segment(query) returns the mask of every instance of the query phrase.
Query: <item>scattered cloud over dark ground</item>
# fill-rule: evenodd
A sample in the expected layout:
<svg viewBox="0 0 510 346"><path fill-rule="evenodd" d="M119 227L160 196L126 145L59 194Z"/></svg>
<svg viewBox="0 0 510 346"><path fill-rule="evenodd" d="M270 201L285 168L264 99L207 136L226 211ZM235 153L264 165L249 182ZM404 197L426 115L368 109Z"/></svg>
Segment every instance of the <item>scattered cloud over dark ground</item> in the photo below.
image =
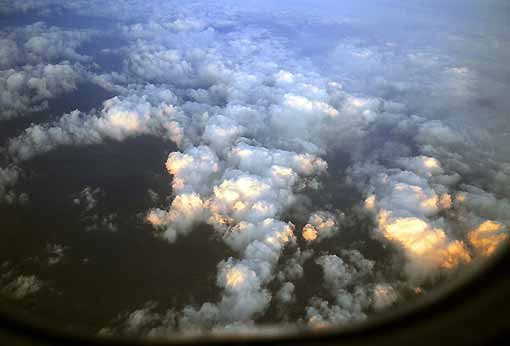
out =
<svg viewBox="0 0 510 346"><path fill-rule="evenodd" d="M310 11L310 2L247 2L242 5L226 0L216 5L196 1L177 6L172 2L57 2L49 0L24 3L1 1L0 38L0 148L1 292L7 301L18 301L26 310L64 327L97 333L163 337L173 332L245 331L270 323L318 328L361 320L422 295L466 267L493 253L499 244L507 244L510 219L509 105L508 33L501 29L505 3L494 1L482 11L476 2L370 2L323 2Z"/></svg>

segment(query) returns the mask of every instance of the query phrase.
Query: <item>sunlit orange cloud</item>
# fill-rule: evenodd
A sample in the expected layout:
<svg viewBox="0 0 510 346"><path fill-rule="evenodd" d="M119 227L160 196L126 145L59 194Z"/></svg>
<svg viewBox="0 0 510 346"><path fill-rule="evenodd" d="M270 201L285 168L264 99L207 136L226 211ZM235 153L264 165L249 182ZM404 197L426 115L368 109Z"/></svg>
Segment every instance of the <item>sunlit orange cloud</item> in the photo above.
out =
<svg viewBox="0 0 510 346"><path fill-rule="evenodd" d="M146 217L146 221L153 225L154 226L161 226L165 224L166 224L166 218L154 212L150 212Z"/></svg>
<svg viewBox="0 0 510 346"><path fill-rule="evenodd" d="M247 158L251 156L253 152L250 150L236 147L232 149L232 152L233 154L242 158Z"/></svg>
<svg viewBox="0 0 510 346"><path fill-rule="evenodd" d="M462 263L466 263L471 260L471 256L462 241L449 241L443 229L433 227L424 220L414 217L392 218L390 212L383 210L378 214L378 224L379 228L385 237L401 245L411 257L420 262L425 266L435 266L448 269L453 269Z"/></svg>
<svg viewBox="0 0 510 346"><path fill-rule="evenodd" d="M432 157L425 157L423 160L424 165L428 168L431 169L437 169L441 167L441 166L438 160Z"/></svg>
<svg viewBox="0 0 510 346"><path fill-rule="evenodd" d="M154 226L160 226L169 224L183 219L184 218L192 218L203 210L204 204L202 200L198 194L193 193L191 194L183 194L176 196L171 205L169 212L152 211L146 216L146 220Z"/></svg>
<svg viewBox="0 0 510 346"><path fill-rule="evenodd" d="M445 209L450 209L452 206L452 198L450 194L446 193L442 194L440 201L441 206Z"/></svg>
<svg viewBox="0 0 510 346"><path fill-rule="evenodd" d="M314 241L317 237L317 230L310 224L306 224L303 229L302 234L303 238L307 241Z"/></svg>
<svg viewBox="0 0 510 346"><path fill-rule="evenodd" d="M123 129L127 131L135 131L141 126L138 114L136 112L124 111L118 111L114 112L108 112L107 120L113 127Z"/></svg>
<svg viewBox="0 0 510 346"><path fill-rule="evenodd" d="M456 195L456 199L457 201L462 203L463 202L466 200L466 195L462 193L459 193Z"/></svg>
<svg viewBox="0 0 510 346"><path fill-rule="evenodd" d="M317 109L324 113L333 118L337 116L339 114L337 110L328 104L323 102L316 102L314 105Z"/></svg>
<svg viewBox="0 0 510 346"><path fill-rule="evenodd" d="M367 101L363 99L354 97L352 97L348 100L350 104L356 107L364 107L362 106L366 105Z"/></svg>
<svg viewBox="0 0 510 346"><path fill-rule="evenodd" d="M473 230L468 234L468 238L471 243L477 251L479 253L485 256L489 256L493 254L498 248L501 244L509 238L508 231L504 225L500 223L490 220L488 220L479 225L479 227Z"/></svg>
<svg viewBox="0 0 510 346"><path fill-rule="evenodd" d="M459 240L456 240L449 243L445 250L442 251L443 258L441 264L442 268L452 269L456 268L459 264L463 263L467 263L471 261L471 256L463 242Z"/></svg>
<svg viewBox="0 0 510 346"><path fill-rule="evenodd" d="M317 329L323 329L327 328L331 326L331 323L328 322L323 320L322 317L320 317L316 315L313 315L315 316L311 316L308 320L308 323L312 328Z"/></svg>
<svg viewBox="0 0 510 346"><path fill-rule="evenodd" d="M251 177L241 177L235 180L227 180L222 183L219 187L215 187L214 190L215 196L219 199L232 203L243 197L246 198L256 198L264 192L270 189L270 186Z"/></svg>
<svg viewBox="0 0 510 346"><path fill-rule="evenodd" d="M203 202L198 194L193 193L191 194L184 194L176 196L171 205L171 211L174 210L178 211L180 213L177 215L171 215L171 221L176 221L173 219L184 216L188 216L194 213L198 210L201 210L204 206Z"/></svg>
<svg viewBox="0 0 510 346"><path fill-rule="evenodd" d="M265 240L270 243L275 243L284 244L294 239L294 224L286 224L283 228L278 231L274 232L271 237L266 237ZM261 223L265 227L274 227L275 221L274 219L266 219Z"/></svg>
<svg viewBox="0 0 510 346"><path fill-rule="evenodd" d="M234 267L228 271L226 275L226 279L227 285L234 288L239 286L243 284L245 282L246 278L246 274L242 271L237 268Z"/></svg>
<svg viewBox="0 0 510 346"><path fill-rule="evenodd" d="M421 219L414 217L398 218L390 220L388 214L384 212L381 212L379 218L379 226L383 233L388 239L396 241L414 254L423 255L438 245L442 244L445 240L445 233L440 229L431 229L427 222Z"/></svg>
<svg viewBox="0 0 510 346"><path fill-rule="evenodd" d="M242 211L247 209L247 205L241 201L236 201L233 207L233 209L236 211Z"/></svg>
<svg viewBox="0 0 510 346"><path fill-rule="evenodd" d="M438 206L439 199L437 195L434 195L433 197L423 200L420 204L422 208L432 209L436 209Z"/></svg>
<svg viewBox="0 0 510 346"><path fill-rule="evenodd" d="M379 283L374 286L373 291L374 307L377 311L385 308L395 303L398 298L397 294L391 285Z"/></svg>
<svg viewBox="0 0 510 346"><path fill-rule="evenodd" d="M225 227L233 223L234 220L231 218L221 214L213 212L209 219L209 223L213 224L213 225Z"/></svg>
<svg viewBox="0 0 510 346"><path fill-rule="evenodd" d="M313 215L312 215L310 220L316 227L319 230L327 228L330 228L335 226L335 220L332 218L328 217L324 217L317 213Z"/></svg>
<svg viewBox="0 0 510 346"><path fill-rule="evenodd" d="M369 210L373 210L375 208L376 200L376 196L374 195L372 195L365 199L364 204L364 208Z"/></svg>
<svg viewBox="0 0 510 346"><path fill-rule="evenodd" d="M327 169L327 163L323 160L313 155L307 154L301 154L296 156L294 160L297 164L296 170L305 175L311 175L317 172L324 171Z"/></svg>
<svg viewBox="0 0 510 346"><path fill-rule="evenodd" d="M167 171L173 175L177 175L182 169L188 166L193 162L193 158L191 156L179 153L174 155L170 155L166 163L166 165Z"/></svg>
<svg viewBox="0 0 510 346"><path fill-rule="evenodd" d="M313 213L310 217L307 224L303 227L302 235L305 240L309 242L313 241L317 239L322 239L330 237L338 230L337 223L334 216L327 212L318 211L320 212Z"/></svg>

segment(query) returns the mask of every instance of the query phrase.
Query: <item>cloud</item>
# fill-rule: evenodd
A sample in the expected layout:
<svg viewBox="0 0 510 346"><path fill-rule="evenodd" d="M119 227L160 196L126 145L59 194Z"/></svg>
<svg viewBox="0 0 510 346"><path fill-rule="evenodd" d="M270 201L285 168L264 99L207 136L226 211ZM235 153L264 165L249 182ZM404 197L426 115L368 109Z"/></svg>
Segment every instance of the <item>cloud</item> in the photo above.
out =
<svg viewBox="0 0 510 346"><path fill-rule="evenodd" d="M439 162L430 158L418 157L414 158L400 159L398 163L412 169L421 174L421 177L415 173L398 169L391 170L377 165L371 165L356 168L352 173L360 175L366 174L370 175L368 186L371 193L365 201L365 208L376 214L377 234L402 248L407 259L405 271L409 278L416 283L438 275L441 268L445 270L453 269L462 264L470 262L471 256L464 242L448 235L444 228L445 224L438 214L443 207L447 209L452 206L447 197L441 198L432 187L430 182L434 177L432 171L436 174L443 173ZM445 190L445 186L439 185L434 187L441 191ZM431 162L428 166L425 162Z"/></svg>
<svg viewBox="0 0 510 346"><path fill-rule="evenodd" d="M379 283L374 286L373 295L374 293L373 300L373 306L375 310L379 311L385 309L396 303L397 300L399 299L398 294L394 287L388 284L384 283Z"/></svg>
<svg viewBox="0 0 510 346"><path fill-rule="evenodd" d="M83 219L87 224L85 230L89 231L94 230L106 230L111 232L115 232L118 230L117 219L118 213L109 213L101 215L99 214L86 215Z"/></svg>
<svg viewBox="0 0 510 346"><path fill-rule="evenodd" d="M65 252L68 248L68 247L58 244L49 244L45 247L49 255L48 262L48 266L52 266L61 262L65 256Z"/></svg>
<svg viewBox="0 0 510 346"><path fill-rule="evenodd" d="M9 119L24 113L45 110L48 106L47 100L72 91L76 90L78 84L82 79L82 69L80 65L72 65L67 62L56 64L25 65L20 69L9 69L0 71L0 104L1 120Z"/></svg>
<svg viewBox="0 0 510 346"><path fill-rule="evenodd" d="M10 165L5 168L0 167L0 202L4 202L10 204L17 202L21 202L23 203L28 201L28 196L25 194L18 194L12 189L17 182L20 177L20 169L14 165Z"/></svg>
<svg viewBox="0 0 510 346"><path fill-rule="evenodd" d="M324 328L348 323L349 322L364 320L366 316L362 311L365 304L365 292L359 290L353 295L343 292L339 293L339 304L332 304L320 298L314 297L311 301L311 305L305 309L305 317L308 325L313 328Z"/></svg>
<svg viewBox="0 0 510 346"><path fill-rule="evenodd" d="M47 6L55 3L55 1L49 1L45 0L43 1L29 0L22 3L9 1L10 0L1 0L0 13L3 15L7 15L20 12L23 13L33 11L39 11L43 12L47 7Z"/></svg>
<svg viewBox="0 0 510 346"><path fill-rule="evenodd" d="M1 293L13 299L19 300L36 293L41 289L44 284L43 282L39 280L36 276L32 275L20 275L10 281L6 283L0 290Z"/></svg>
<svg viewBox="0 0 510 346"><path fill-rule="evenodd" d="M76 205L84 205L85 209L85 211L89 211L95 208L98 202L98 197L101 193L102 192L100 188L98 188L92 189L91 187L87 186L81 191L80 192L77 197L73 199L73 203Z"/></svg>
<svg viewBox="0 0 510 346"><path fill-rule="evenodd" d="M420 157L408 158L401 158L396 162L404 168L408 170L412 171L420 176L431 177L431 176L445 173L439 161L433 157L419 156Z"/></svg>
<svg viewBox="0 0 510 346"><path fill-rule="evenodd" d="M347 250L342 253L352 264L352 265L345 263L341 258L336 255L324 255L316 259L316 264L320 265L323 271L324 282L333 293L349 286L354 282L359 280L365 276L371 274L374 266L374 262L366 259L356 250Z"/></svg>
<svg viewBox="0 0 510 346"><path fill-rule="evenodd" d="M466 185L457 193L456 205L460 208L465 208L465 211L481 218L495 220L506 224L510 224L510 200L507 198L497 198L494 193L487 192L474 186Z"/></svg>
<svg viewBox="0 0 510 346"><path fill-rule="evenodd" d="M250 86L262 89L263 72L259 77L252 77L253 70L227 70L218 51L207 53L203 50L191 51L170 35L165 43L176 47L164 50L155 43L134 43L132 52L126 59L126 72L143 83L149 82L167 83L175 87L175 95L157 87L132 88L127 94L106 101L101 111L84 114L77 111L65 115L55 123L30 126L22 135L9 141L9 152L15 160L23 161L61 145L85 145L99 143L107 139L122 140L131 136L150 134L171 139L183 149L183 153L172 153L167 162L167 170L172 174L175 197L167 211L156 209L147 213L147 220L159 230L158 234L170 241L189 232L197 223L208 222L224 235L225 241L239 253L241 259L230 259L218 268L218 285L225 291L219 302L203 304L198 310L191 307L183 311L183 321L191 325L199 320L209 325L234 323L233 317L248 322L267 309L272 296L264 287L274 275L274 269L286 243L293 241L293 225L276 219L293 203L293 187L300 177L308 177L320 174L326 170L327 164L315 154L315 144L306 144L312 151L302 149L298 152L284 149L296 147L294 143L275 145L272 138L264 144L249 142L275 132L262 118L255 125L250 114L267 113L273 102L282 102L282 106L289 110L302 106L284 90L278 92L282 97L274 99L266 92L270 102L265 111L246 99L247 93L238 93ZM317 120L312 113L319 109L324 119L334 116L336 111L324 101L309 99L316 94L322 97L325 93L307 86L307 101L312 103L312 109L304 108L303 112ZM223 89L242 102L237 106L234 101L223 109L216 106L220 100L214 94ZM183 102L182 97L189 93L178 90L188 88L202 90L200 94L190 93L200 103ZM198 45L214 33L207 29L198 33ZM239 272L241 285L225 279Z"/></svg>
<svg viewBox="0 0 510 346"><path fill-rule="evenodd" d="M311 215L309 219L307 224L303 228L302 236L305 240L310 242L316 240L321 241L321 240L329 238L333 236L338 232L339 228L338 222L333 214L324 211L320 211Z"/></svg>
<svg viewBox="0 0 510 346"><path fill-rule="evenodd" d="M97 333L103 336L124 335L128 335L133 337L138 336L159 337L168 333L167 329L176 326L176 316L173 310L169 310L165 313L161 313L157 311L158 306L157 302L149 301L142 307L129 312L120 314L115 320L114 326L103 328Z"/></svg>
<svg viewBox="0 0 510 346"><path fill-rule="evenodd" d="M156 228L162 231L161 236L167 240L172 242L176 240L179 235L183 235L188 233L191 231L192 227L201 222L206 222L207 214L203 201L198 194L192 193L187 194L180 194L172 201L169 212L159 209L151 210L146 217L146 220Z"/></svg>
<svg viewBox="0 0 510 346"><path fill-rule="evenodd" d="M324 280L327 285L330 286L332 290L340 289L345 287L351 283L353 279L353 274L344 264L341 258L335 255L327 255L319 257L315 262L322 267L323 271Z"/></svg>
<svg viewBox="0 0 510 346"><path fill-rule="evenodd" d="M3 44L0 49L0 69L5 69L14 68L17 66L39 64L43 62L52 63L63 61L87 62L91 57L77 53L81 45L91 39L95 33L93 30L67 30L54 26L48 26L43 22L36 22L36 23L21 27L4 29L0 33L0 39Z"/></svg>
<svg viewBox="0 0 510 346"><path fill-rule="evenodd" d="M0 38L0 68L4 69L9 67L14 66L17 61L20 60L20 53L17 46L16 42L10 39L4 38Z"/></svg>
<svg viewBox="0 0 510 346"><path fill-rule="evenodd" d="M313 328L322 328L337 324L343 324L348 322L364 320L372 309L381 310L388 308L398 300L398 295L395 288L390 284L373 280L375 261L367 260L358 250L342 250L341 257L334 255L323 255L314 261L321 267L323 275L323 282L334 302L333 304L324 299L316 296L311 298L309 306L305 310L305 319L308 325Z"/></svg>
<svg viewBox="0 0 510 346"><path fill-rule="evenodd" d="M94 188L87 186L72 199L73 204L81 207L81 218L85 226L85 230L89 231L94 230L107 230L113 232L118 231L117 220L117 212L105 212L96 210L101 198L105 196L105 193L100 187Z"/></svg>
<svg viewBox="0 0 510 346"><path fill-rule="evenodd" d="M79 31L65 30L58 27L48 26L41 21L33 24L18 28L8 28L0 32L0 91L0 121L29 113L43 110L48 108L48 100L70 92L76 90L78 84L86 79L85 69L82 64L89 61L90 57L78 53L79 47L93 37L94 31Z"/></svg>
<svg viewBox="0 0 510 346"><path fill-rule="evenodd" d="M54 61L57 59L62 59L85 62L91 58L76 52L81 44L91 39L94 33L91 31L71 31L63 30L57 27L48 27L43 23L39 22L24 28L22 33L27 40L23 44L24 55L28 61Z"/></svg>
<svg viewBox="0 0 510 346"><path fill-rule="evenodd" d="M220 163L218 158L214 151L207 146L200 146L198 147L192 147L183 153L175 152L170 154L166 163L166 167L168 171L173 177L172 185L173 191L180 193L185 192L196 192L205 194L210 191L210 182L215 179L220 171Z"/></svg>
<svg viewBox="0 0 510 346"><path fill-rule="evenodd" d="M294 291L295 289L295 285L290 282L285 282L277 293L276 298L283 303L292 303L295 299Z"/></svg>
<svg viewBox="0 0 510 346"><path fill-rule="evenodd" d="M120 141L130 137L146 134L152 134L160 136L166 136L177 143L181 143L182 129L179 124L179 113L170 105L165 102L170 102L175 99L170 91L155 90L155 86L147 88L155 91L150 100L147 96L131 95L124 97L115 97L104 102L102 110L88 114L83 113L77 110L64 115L56 122L52 124L33 124L29 127L19 136L10 140L8 146L8 150L15 160L26 160L36 155L44 153L63 145L87 145L100 143L107 139Z"/></svg>
<svg viewBox="0 0 510 346"><path fill-rule="evenodd" d="M313 249L308 249L303 251L298 247L290 257L280 266L280 270L277 275L278 280L282 282L286 280L293 281L300 279L304 276L304 271L303 264L314 255Z"/></svg>
<svg viewBox="0 0 510 346"><path fill-rule="evenodd" d="M70 10L79 15L94 15L115 22L121 62L117 71L90 72L91 57L80 49L96 32L49 27L40 23L0 34L0 83L4 119L46 108L48 99L76 90L84 78L117 94L89 113L75 110L47 123L32 124L18 136L8 141L6 167L0 169L0 199L14 200L13 188L25 161L61 146L84 146L149 134L176 143L178 150L168 155L166 166L173 189L169 205L147 210L146 221L154 227L154 234L169 242L177 242L201 224L209 224L234 254L218 263L216 284L221 291L218 299L163 312L153 302L121 317L120 330L130 335L164 335L173 329L200 331L246 331L256 329L257 319L271 308L293 302L308 258L321 268L326 296L315 295L303 312L304 322L315 327L367 318L368 314L391 306L400 299L399 283L389 279L385 259L367 259L344 243L336 254L326 254L319 249L342 234L344 214L331 212L340 198L349 202L352 196L333 195L352 181L363 197L357 203L365 208L346 208L350 220L359 220L391 254L396 254L393 266L404 273L400 279L412 287L430 282L469 263L473 257L493 252L497 244L507 240L509 167L506 161L506 102L496 102L508 85L495 79L493 67L455 56L455 50L429 49L429 45L409 46L403 38L408 30L395 30L406 20L394 15L384 19L396 24L387 30L378 30L376 39L331 37L342 28L356 36L373 28L372 13L360 13L361 19L340 22L326 14L303 17L300 10L281 12L269 4L247 8L233 3L215 5L166 3L155 6L144 2L108 3L80 1L54 5L46 11ZM116 212L95 213L97 191L87 187L77 199L84 206L89 228L116 229ZM12 5L6 11L29 11L42 9L31 1L24 6ZM295 222L306 241L315 243L313 251L295 236ZM481 113L494 120L494 129L477 119ZM293 208L303 213L293 221ZM483 59L502 67L499 59ZM459 47L446 33L445 40ZM346 154L347 159L336 159L336 154ZM367 235L360 231L358 242Z"/></svg>
<svg viewBox="0 0 510 346"><path fill-rule="evenodd" d="M230 258L219 263L218 268L217 286L224 288L224 294L217 304L205 303L197 310L191 306L183 310L183 318L185 323L195 325L199 327L203 326L239 322L249 322L262 313L267 309L272 298L271 294L264 286L274 278L274 270L282 253L284 247L287 243L295 241L293 233L293 226L273 219L266 219L257 225L241 223L227 235L226 243L243 255L241 260Z"/></svg>
<svg viewBox="0 0 510 346"><path fill-rule="evenodd" d="M495 253L496 250L501 246L503 242L507 242L509 237L508 230L503 224L496 222L488 220L479 225L476 229L472 230L468 235L468 238L472 245L475 247L476 251L485 256L489 256Z"/></svg>

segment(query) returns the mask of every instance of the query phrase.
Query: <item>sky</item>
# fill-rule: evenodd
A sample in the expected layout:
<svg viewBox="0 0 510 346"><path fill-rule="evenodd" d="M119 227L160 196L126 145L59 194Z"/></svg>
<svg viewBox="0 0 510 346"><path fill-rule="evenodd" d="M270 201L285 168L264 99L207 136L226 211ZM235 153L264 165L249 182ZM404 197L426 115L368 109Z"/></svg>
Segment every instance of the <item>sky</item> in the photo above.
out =
<svg viewBox="0 0 510 346"><path fill-rule="evenodd" d="M510 67L510 4L505 1L252 1L66 1L1 1L0 8L0 292L2 304L19 306L28 314L48 320L59 327L98 335L161 338L182 334L274 331L284 328L322 328L359 322L417 299L508 245L510 218Z"/></svg>

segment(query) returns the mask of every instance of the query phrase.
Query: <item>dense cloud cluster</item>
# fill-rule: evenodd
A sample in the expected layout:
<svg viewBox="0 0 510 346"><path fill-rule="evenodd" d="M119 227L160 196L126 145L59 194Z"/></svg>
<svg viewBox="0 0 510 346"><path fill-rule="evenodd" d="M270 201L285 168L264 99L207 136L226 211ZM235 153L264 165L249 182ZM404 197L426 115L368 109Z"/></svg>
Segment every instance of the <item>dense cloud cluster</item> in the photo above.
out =
<svg viewBox="0 0 510 346"><path fill-rule="evenodd" d="M294 12L246 11L233 5L199 10L195 4L168 12L173 15L155 14L141 4L131 4L149 18L122 23L127 15L123 4L116 15L122 60L118 70L95 74L83 67L94 59L80 52L80 45L91 38L94 31L71 31L38 23L0 33L0 120L47 108L47 100L77 89L83 77L117 94L92 111L75 110L47 123L34 123L8 141L4 151L7 165L0 167L0 201L14 202L22 197L13 192L24 162L62 146L85 146L150 134L175 144L179 150L168 155L166 165L173 191L169 205L142 212L157 237L174 244L202 225L209 225L234 254L217 264L216 284L222 295L215 301L162 311L155 302L120 316L117 325L101 332L162 337L174 331L251 331L260 317L276 306L281 311L297 300L296 290L307 262L322 272L321 290L308 298L297 322L314 328L360 320L396 304L404 294L413 293L481 257L492 255L502 243L507 243L510 220L510 164L505 157L508 134L500 130L491 142L490 128L480 125L472 114L485 110L498 124L508 101L499 101L503 90L508 90L508 81L497 81L493 94L478 93L490 80L480 72L487 66L457 66L456 57L419 47L397 47L395 43L358 42L343 38L330 38L315 47L296 47L292 31L306 24L305 31L347 25L314 15L307 22ZM94 213L101 190L87 187L73 198L93 225L115 230L116 214L100 215ZM343 197L328 194L333 185L353 186L363 197L347 210L338 210L335 201ZM360 250L368 235L391 250L395 257L381 262ZM350 242L337 242L354 219L369 223L371 231ZM27 294L40 285L27 276L8 289L18 295ZM84 8L79 1L64 5L80 14L93 14L95 6ZM333 157L338 151L350 155L344 168L339 168ZM60 261L64 248L52 247L53 263ZM6 11L39 10L28 3L24 8L9 7ZM320 195L326 202L314 203L308 195ZM321 251L321 245L337 244L336 250ZM295 209L305 213L293 219ZM160 200L155 192L149 191L154 200ZM466 102L475 109L465 109Z"/></svg>
<svg viewBox="0 0 510 346"><path fill-rule="evenodd" d="M2 287L0 291L2 294L14 299L18 300L26 297L30 295L34 294L40 290L43 284L36 276L32 275L19 275L8 282L4 283L4 277L0 278L2 283Z"/></svg>
<svg viewBox="0 0 510 346"><path fill-rule="evenodd" d="M8 149L14 160L26 160L35 155L49 151L58 146L67 145L83 145L99 143L107 139L111 139L120 141L132 136L144 134L151 134L165 136L176 142L180 142L181 130L176 121L180 114L168 102L174 100L173 94L169 91L156 90L150 97L143 95L130 95L126 97L115 97L105 101L101 111L85 114L77 110L63 116L54 124L33 124L19 136L9 141Z"/></svg>
<svg viewBox="0 0 510 346"><path fill-rule="evenodd" d="M81 44L91 39L93 32L89 31L74 31L66 30L56 27L48 27L44 22L38 22L21 28L17 27L0 32L0 121L29 113L46 109L48 105L48 100L75 90L85 74L84 69L80 63L86 63L91 58L81 54L77 51Z"/></svg>

